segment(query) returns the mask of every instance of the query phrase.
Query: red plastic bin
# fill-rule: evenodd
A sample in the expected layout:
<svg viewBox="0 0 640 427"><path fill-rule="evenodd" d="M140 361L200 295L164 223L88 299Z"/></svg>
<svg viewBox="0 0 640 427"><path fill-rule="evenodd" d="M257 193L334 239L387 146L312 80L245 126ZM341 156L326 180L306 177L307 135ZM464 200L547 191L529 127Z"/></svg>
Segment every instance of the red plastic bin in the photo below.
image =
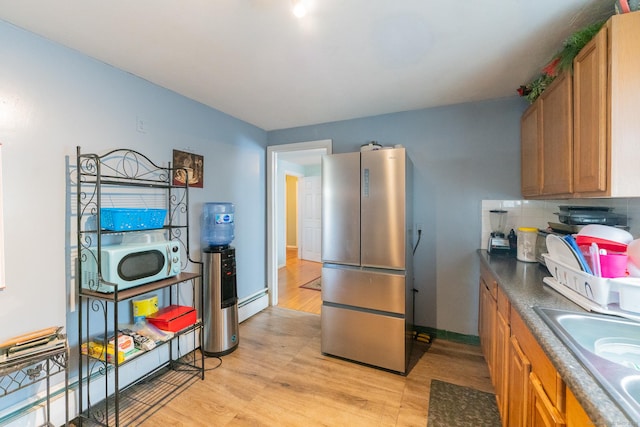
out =
<svg viewBox="0 0 640 427"><path fill-rule="evenodd" d="M147 321L162 330L173 332L177 332L190 326L196 323L197 319L197 315L195 309L189 306L171 305L161 309L157 312L146 317Z"/></svg>

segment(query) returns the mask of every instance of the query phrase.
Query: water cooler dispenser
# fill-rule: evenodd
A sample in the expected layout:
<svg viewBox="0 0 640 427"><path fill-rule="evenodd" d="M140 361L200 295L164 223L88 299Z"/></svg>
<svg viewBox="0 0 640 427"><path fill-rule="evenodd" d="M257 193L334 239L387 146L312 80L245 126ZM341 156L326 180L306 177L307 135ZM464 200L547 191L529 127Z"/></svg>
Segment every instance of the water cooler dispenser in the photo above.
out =
<svg viewBox="0 0 640 427"><path fill-rule="evenodd" d="M206 356L219 356L227 354L233 351L237 348L239 341L235 248L229 245L234 237L234 206L230 203L206 203L203 210L202 233L203 260L204 265L203 316L204 334L201 348Z"/></svg>

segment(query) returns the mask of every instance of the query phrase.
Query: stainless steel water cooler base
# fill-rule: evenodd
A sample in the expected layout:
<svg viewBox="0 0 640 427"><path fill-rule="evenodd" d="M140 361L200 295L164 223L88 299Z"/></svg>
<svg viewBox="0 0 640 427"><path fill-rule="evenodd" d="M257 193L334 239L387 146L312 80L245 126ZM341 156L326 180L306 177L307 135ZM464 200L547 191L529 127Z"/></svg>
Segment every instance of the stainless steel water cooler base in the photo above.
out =
<svg viewBox="0 0 640 427"><path fill-rule="evenodd" d="M218 329L217 333L210 333L208 335L205 327L205 343L203 347L203 353L207 356L222 356L233 352L237 347L239 343L238 326L238 316L237 303L232 306L221 310L214 323L221 325Z"/></svg>
<svg viewBox="0 0 640 427"><path fill-rule="evenodd" d="M203 353L208 356L220 356L228 354L235 350L239 344L237 294L236 287L235 262L235 249L228 246L207 249L203 251L204 273L203 308L203 317L204 329L202 347Z"/></svg>

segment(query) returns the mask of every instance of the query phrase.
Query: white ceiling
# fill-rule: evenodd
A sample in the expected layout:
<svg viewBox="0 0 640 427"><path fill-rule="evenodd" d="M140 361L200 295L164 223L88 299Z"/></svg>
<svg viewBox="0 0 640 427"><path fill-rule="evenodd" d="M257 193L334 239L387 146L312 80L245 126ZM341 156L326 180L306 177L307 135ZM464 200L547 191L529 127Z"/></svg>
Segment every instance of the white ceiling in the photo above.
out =
<svg viewBox="0 0 640 427"><path fill-rule="evenodd" d="M309 13L302 20L293 17L289 0L0 0L0 18L264 129L272 130L515 95L517 87L531 80L561 47L563 40L580 27L612 14L614 0L480 0L459 2L438 0L309 0Z"/></svg>

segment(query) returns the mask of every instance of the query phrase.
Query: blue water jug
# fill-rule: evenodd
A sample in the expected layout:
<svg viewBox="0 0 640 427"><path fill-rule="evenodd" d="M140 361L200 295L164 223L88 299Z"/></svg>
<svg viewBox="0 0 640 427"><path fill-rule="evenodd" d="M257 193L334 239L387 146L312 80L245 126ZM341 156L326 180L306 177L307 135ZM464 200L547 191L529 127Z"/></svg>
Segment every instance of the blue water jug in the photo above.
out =
<svg viewBox="0 0 640 427"><path fill-rule="evenodd" d="M228 245L234 240L234 204L226 202L212 202L204 204L203 211L201 229L201 242L203 248L213 246Z"/></svg>

